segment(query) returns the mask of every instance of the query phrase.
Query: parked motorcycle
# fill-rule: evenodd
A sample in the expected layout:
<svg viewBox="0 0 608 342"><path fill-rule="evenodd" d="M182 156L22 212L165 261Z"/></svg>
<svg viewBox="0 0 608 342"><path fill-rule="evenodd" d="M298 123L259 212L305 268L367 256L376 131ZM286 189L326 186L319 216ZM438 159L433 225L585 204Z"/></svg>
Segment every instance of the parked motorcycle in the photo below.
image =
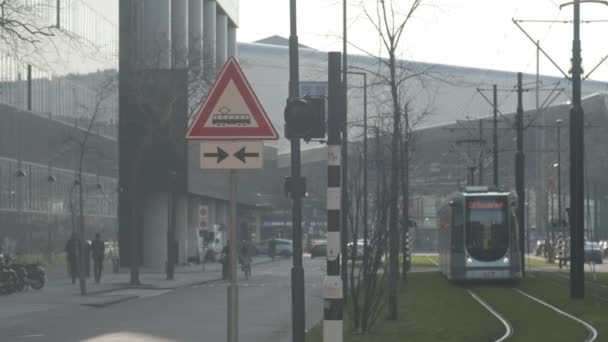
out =
<svg viewBox="0 0 608 342"><path fill-rule="evenodd" d="M46 276L44 268L38 264L15 264L10 256L4 255L5 256L0 256L3 267L10 269L15 273L16 279L15 286L17 291L22 291L29 286L35 290L39 290L43 288L46 282Z"/></svg>
<svg viewBox="0 0 608 342"><path fill-rule="evenodd" d="M0 264L0 294L11 294L17 290L17 284L18 278L16 272L9 267Z"/></svg>

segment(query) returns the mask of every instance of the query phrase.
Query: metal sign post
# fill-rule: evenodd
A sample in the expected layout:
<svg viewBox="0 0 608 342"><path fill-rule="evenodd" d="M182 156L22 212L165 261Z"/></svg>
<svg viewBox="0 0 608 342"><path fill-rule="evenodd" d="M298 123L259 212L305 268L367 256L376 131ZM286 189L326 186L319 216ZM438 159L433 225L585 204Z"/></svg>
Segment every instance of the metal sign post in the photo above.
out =
<svg viewBox="0 0 608 342"><path fill-rule="evenodd" d="M228 328L228 342L238 342L238 301L237 272L237 244L236 219L237 171L234 169L230 169L230 209L228 234L229 238L229 285L227 293L228 307Z"/></svg>

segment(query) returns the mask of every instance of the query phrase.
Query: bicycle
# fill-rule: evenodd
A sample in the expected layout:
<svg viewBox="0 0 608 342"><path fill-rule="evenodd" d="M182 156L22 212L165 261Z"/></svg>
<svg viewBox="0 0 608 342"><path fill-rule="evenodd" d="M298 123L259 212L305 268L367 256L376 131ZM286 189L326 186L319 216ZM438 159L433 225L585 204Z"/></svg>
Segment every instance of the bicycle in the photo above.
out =
<svg viewBox="0 0 608 342"><path fill-rule="evenodd" d="M248 280L250 278L251 274L251 258L247 257L248 258L242 258L241 261L241 268L245 275L246 280Z"/></svg>

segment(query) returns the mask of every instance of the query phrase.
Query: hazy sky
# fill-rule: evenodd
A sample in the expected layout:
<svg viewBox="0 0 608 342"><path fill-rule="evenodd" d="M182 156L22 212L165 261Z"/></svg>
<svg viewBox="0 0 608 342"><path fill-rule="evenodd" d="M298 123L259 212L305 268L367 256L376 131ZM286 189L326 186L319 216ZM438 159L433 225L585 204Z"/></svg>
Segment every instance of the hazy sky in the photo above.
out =
<svg viewBox="0 0 608 342"><path fill-rule="evenodd" d="M512 23L512 19L572 21L572 5L559 10L560 0L423 0L423 5L418 10L406 31L401 43L401 55L408 59L426 62L536 73L536 48L522 32ZM299 0L298 5L298 34L301 43L322 50L341 50L342 20L342 0ZM289 37L289 0L240 0L240 25L238 33L238 41L249 42L275 34ZM607 20L599 23L586 23L581 25L584 70L589 72L608 52L608 41L605 37L608 27L608 6L597 4L582 4L582 20ZM535 40L540 40L541 45L563 70L569 72L572 38L572 23L527 22L521 24ZM364 53L354 47L355 46L369 52L377 52L379 48L378 35L357 6L362 0L348 0L349 4L349 41L353 46L349 46L349 53ZM88 0L112 19L117 21L117 0ZM541 74L562 75L545 57L541 56ZM608 61L593 73L592 79L608 81ZM399 0L394 2L404 6L411 1ZM364 0L369 4L374 4L376 0Z"/></svg>

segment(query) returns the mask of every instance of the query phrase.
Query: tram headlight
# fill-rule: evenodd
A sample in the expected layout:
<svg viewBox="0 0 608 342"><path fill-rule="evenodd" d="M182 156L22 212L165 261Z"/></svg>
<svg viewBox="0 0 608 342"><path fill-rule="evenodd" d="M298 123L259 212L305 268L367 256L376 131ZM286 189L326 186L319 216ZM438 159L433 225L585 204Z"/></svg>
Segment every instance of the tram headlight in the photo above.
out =
<svg viewBox="0 0 608 342"><path fill-rule="evenodd" d="M504 257L503 262L503 263L508 264L509 262L509 258L508 257Z"/></svg>
<svg viewBox="0 0 608 342"><path fill-rule="evenodd" d="M472 261L473 261L471 257L468 257L467 259L467 263L472 263Z"/></svg>

